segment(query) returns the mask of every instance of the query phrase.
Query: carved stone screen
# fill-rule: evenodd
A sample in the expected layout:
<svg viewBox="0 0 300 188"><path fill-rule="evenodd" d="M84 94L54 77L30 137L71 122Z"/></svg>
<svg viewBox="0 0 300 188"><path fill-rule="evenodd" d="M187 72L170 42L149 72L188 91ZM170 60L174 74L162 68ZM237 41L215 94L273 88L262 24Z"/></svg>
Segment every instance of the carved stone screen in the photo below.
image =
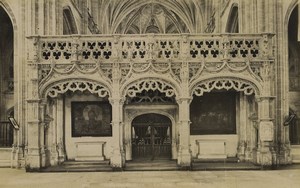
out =
<svg viewBox="0 0 300 188"><path fill-rule="evenodd" d="M71 103L72 125L72 137L93 136L112 136L112 126L111 128L112 112L111 105L107 102L100 102L96 101L94 102L88 101L90 102L73 102Z"/></svg>
<svg viewBox="0 0 300 188"><path fill-rule="evenodd" d="M193 135L218 134L236 134L236 92L213 92L211 93L206 93L200 97L194 96L193 100L190 106L190 117L191 121L190 134Z"/></svg>

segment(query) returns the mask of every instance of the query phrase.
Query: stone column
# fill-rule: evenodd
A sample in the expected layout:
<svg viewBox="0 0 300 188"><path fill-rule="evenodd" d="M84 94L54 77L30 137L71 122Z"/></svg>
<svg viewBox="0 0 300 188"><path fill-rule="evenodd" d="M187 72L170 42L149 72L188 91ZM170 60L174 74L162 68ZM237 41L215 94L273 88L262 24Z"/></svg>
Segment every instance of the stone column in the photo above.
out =
<svg viewBox="0 0 300 188"><path fill-rule="evenodd" d="M37 91L38 91L38 83L37 85L38 80L34 77L34 73L36 68L31 68L33 69L29 69L31 74L33 75L29 84L28 85L29 92L27 102L27 107L26 111L27 117L27 121L28 127L27 125L28 153L26 163L26 169L30 171L38 169L42 167L45 167L46 163L46 159L44 142L45 126L44 117L45 107L45 103L39 99Z"/></svg>
<svg viewBox="0 0 300 188"><path fill-rule="evenodd" d="M51 112L53 120L50 124L49 127L49 128L51 131L51 135L48 136L51 136L51 142L49 143L50 151L50 162L51 166L56 166L58 163L59 154L57 148L57 100L55 99L53 100L52 100L50 105L51 107Z"/></svg>
<svg viewBox="0 0 300 188"><path fill-rule="evenodd" d="M180 98L177 102L179 106L179 144L178 163L182 169L190 169L191 165L191 160L190 141L190 110L190 106L191 99L189 98Z"/></svg>
<svg viewBox="0 0 300 188"><path fill-rule="evenodd" d="M119 98L112 98L111 97L110 102L112 106L112 127L113 147L113 152L110 160L112 168L115 170L119 170L121 169L123 165L122 152L122 124L123 124L121 120L122 114L121 116L121 111L123 104L123 100L122 100Z"/></svg>
<svg viewBox="0 0 300 188"><path fill-rule="evenodd" d="M239 100L239 113L238 118L239 116L238 122L238 126L237 128L239 137L238 150L237 157L238 155L239 160L244 161L245 159L245 152L247 145L247 134L246 130L247 122L247 100L246 96L242 93L240 93Z"/></svg>
<svg viewBox="0 0 300 188"><path fill-rule="evenodd" d="M46 148L47 150L45 143L47 128L48 125L47 124L45 121L45 116L46 104L47 106L46 100L41 100L40 104L39 105L40 122L39 125L40 126L39 130L40 140L39 138L40 146L41 163L41 167L45 167L46 165Z"/></svg>
<svg viewBox="0 0 300 188"><path fill-rule="evenodd" d="M112 126L113 148L113 152L110 160L111 164L111 167L115 170L121 170L123 166L124 157L122 156L124 155L123 148L123 105L124 101L120 95L120 83L121 77L120 66L118 62L118 54L116 53L119 49L118 36L114 36L113 55L114 62L112 68L112 92L109 100L112 106Z"/></svg>
<svg viewBox="0 0 300 188"><path fill-rule="evenodd" d="M56 113L55 111L53 112L57 114L56 115L56 120L54 120L56 123L56 140L57 146L56 144L58 155L58 164L59 164L65 161L66 159L64 143L63 137L64 137L64 100L62 96L58 96L56 103Z"/></svg>
<svg viewBox="0 0 300 188"><path fill-rule="evenodd" d="M271 118L270 117L270 112L269 108L270 102L273 99L270 97L259 97L257 98L258 106L258 117L259 121L258 128L258 147L256 153L256 163L261 165L264 166L270 166L273 164L274 160L274 155L273 157L274 151L273 147L274 135L274 124Z"/></svg>
<svg viewBox="0 0 300 188"><path fill-rule="evenodd" d="M270 79L274 76L270 73L275 72L273 69L274 68L272 62L266 60L263 64L261 71L261 76L263 80L263 90L261 96L257 96L258 110L258 146L256 154L256 163L260 164L263 166L269 166L273 165L275 160L276 156L274 152L275 130L274 124L274 120L271 116L271 111L270 107L274 97L271 96L272 90L275 87L270 87L274 84L273 81L275 79ZM268 53L269 45L268 37L267 34L264 38L265 47L264 54L268 59L269 55L269 51Z"/></svg>
<svg viewBox="0 0 300 188"><path fill-rule="evenodd" d="M36 38L32 38L32 46L28 49L29 55L27 67L27 81L26 79L27 87L26 95L27 99L26 113L27 127L27 136L26 134L27 142L27 148L28 150L25 163L26 170L30 171L37 170L42 166L41 156L40 133L41 126L40 101L38 90L38 64L37 66L38 60L38 50L39 44L38 37L34 37Z"/></svg>

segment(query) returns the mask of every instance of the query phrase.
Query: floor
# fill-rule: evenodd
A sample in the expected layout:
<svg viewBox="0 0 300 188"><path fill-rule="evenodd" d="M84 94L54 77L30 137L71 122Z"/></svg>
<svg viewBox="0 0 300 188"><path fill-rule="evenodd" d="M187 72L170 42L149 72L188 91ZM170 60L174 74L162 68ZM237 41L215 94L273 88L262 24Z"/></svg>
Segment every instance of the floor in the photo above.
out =
<svg viewBox="0 0 300 188"><path fill-rule="evenodd" d="M6 188L17 187L28 188L90 188L96 187L105 188L121 188L125 187L132 188L142 188L153 187L157 188L164 187L169 188L180 187L187 188L194 187L213 188L236 188L240 187L245 188L266 188L270 187L275 188L300 188L300 165L293 165L293 166L282 168L279 170L263 170L231 171L148 171L104 172L83 172L61 173L26 173L25 170L0 168L0 188Z"/></svg>

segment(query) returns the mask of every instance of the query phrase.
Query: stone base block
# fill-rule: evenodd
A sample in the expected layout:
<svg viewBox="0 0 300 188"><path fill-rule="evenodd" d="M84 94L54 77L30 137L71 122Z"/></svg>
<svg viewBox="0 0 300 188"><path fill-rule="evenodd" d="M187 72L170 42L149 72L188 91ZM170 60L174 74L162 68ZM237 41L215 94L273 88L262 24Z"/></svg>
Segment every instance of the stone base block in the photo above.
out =
<svg viewBox="0 0 300 188"><path fill-rule="evenodd" d="M225 159L227 158L226 151L226 142L223 140L214 140L202 139L196 141L198 146L198 153L197 158L200 159Z"/></svg>
<svg viewBox="0 0 300 188"><path fill-rule="evenodd" d="M75 161L102 161L105 159L103 155L103 146L105 143L106 142L101 142L97 141L99 142L77 142L76 145L76 154Z"/></svg>

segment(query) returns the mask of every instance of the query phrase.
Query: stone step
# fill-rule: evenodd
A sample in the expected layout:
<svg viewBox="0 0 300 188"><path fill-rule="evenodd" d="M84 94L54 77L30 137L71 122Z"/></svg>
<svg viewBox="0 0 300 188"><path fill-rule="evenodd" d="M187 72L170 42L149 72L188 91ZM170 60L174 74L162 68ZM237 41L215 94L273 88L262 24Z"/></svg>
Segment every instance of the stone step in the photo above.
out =
<svg viewBox="0 0 300 188"><path fill-rule="evenodd" d="M0 160L0 168L10 168L11 166L11 161L9 160Z"/></svg>
<svg viewBox="0 0 300 188"><path fill-rule="evenodd" d="M66 161L63 163L61 164L64 165L69 165L67 166L76 165L109 165L109 161L107 160L103 161Z"/></svg>
<svg viewBox="0 0 300 188"><path fill-rule="evenodd" d="M105 172L112 171L112 169L110 165L109 166L109 161L67 161L62 164L57 166L53 166L43 169L39 170L42 172Z"/></svg>
<svg viewBox="0 0 300 188"><path fill-rule="evenodd" d="M192 162L195 163L217 163L215 162L220 163L238 163L239 161L239 159L235 157L228 157L230 158L222 159L216 159L212 158L206 159L193 159Z"/></svg>
<svg viewBox="0 0 300 188"><path fill-rule="evenodd" d="M136 161L130 161L126 162L126 166L124 170L127 171L171 171L178 170L178 165L177 167L176 161L166 160L152 160L154 161L148 160L138 160Z"/></svg>
<svg viewBox="0 0 300 188"><path fill-rule="evenodd" d="M291 152L292 162L295 163L300 163L300 145L292 145L291 148Z"/></svg>
<svg viewBox="0 0 300 188"><path fill-rule="evenodd" d="M251 163L217 163L219 162L213 163L211 162L207 163L201 162L203 163L193 163L192 166L192 170L196 171L199 170L261 170L261 166L257 166Z"/></svg>

